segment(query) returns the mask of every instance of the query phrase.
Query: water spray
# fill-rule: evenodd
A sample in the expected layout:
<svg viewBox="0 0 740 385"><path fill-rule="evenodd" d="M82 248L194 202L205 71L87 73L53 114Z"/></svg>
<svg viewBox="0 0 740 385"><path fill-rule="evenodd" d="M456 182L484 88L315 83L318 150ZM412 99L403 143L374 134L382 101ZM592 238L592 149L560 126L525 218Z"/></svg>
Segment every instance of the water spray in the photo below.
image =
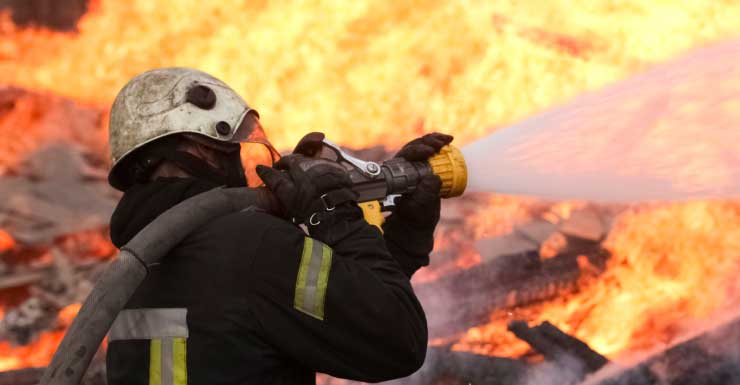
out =
<svg viewBox="0 0 740 385"><path fill-rule="evenodd" d="M651 201L682 201L700 199L737 199L740 195L740 151L736 148L740 138L740 69L740 40L733 40L700 49L602 89L580 95L566 104L542 112L465 145L462 150L469 170L468 191L531 196L553 200L575 199L611 203L625 203Z"/></svg>

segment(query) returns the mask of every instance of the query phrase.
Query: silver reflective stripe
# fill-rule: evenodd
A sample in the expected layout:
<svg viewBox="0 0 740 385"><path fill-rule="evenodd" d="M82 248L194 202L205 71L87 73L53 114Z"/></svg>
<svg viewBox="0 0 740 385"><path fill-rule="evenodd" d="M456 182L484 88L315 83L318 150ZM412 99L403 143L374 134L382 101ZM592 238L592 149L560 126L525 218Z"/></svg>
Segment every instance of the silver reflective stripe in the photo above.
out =
<svg viewBox="0 0 740 385"><path fill-rule="evenodd" d="M173 385L173 338L163 338L161 344L161 385Z"/></svg>
<svg viewBox="0 0 740 385"><path fill-rule="evenodd" d="M108 335L109 341L123 340L142 339L170 338L175 337L188 338L188 330L186 318L187 314L187 308L156 308L154 309L133 309L123 310L117 317L112 326Z"/></svg>
<svg viewBox="0 0 740 385"><path fill-rule="evenodd" d="M311 312L315 311L316 305L316 301L319 277L322 260L323 243L313 240L311 255L311 259L308 265L304 295L304 300L302 308Z"/></svg>

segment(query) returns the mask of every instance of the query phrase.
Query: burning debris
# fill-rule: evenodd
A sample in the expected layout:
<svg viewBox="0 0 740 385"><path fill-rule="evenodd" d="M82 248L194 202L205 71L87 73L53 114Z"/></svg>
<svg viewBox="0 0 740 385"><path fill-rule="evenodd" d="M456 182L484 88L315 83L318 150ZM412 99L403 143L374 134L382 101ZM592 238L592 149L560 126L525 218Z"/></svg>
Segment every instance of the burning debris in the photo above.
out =
<svg viewBox="0 0 740 385"><path fill-rule="evenodd" d="M80 160L78 149L72 146L58 146L37 151L13 175L1 179L0 186L0 213L4 214L0 223L12 245L1 253L3 267L0 276L0 298L3 314L0 325L0 369L5 370L28 367L44 367L88 293L106 261L115 251L107 238L107 219L115 201L111 191L102 189L100 178L81 177L77 179L66 173L56 173L48 169L40 170L34 166L45 164L55 167L62 165L83 166L70 160ZM29 369L19 372L0 373L0 384L34 384L40 371ZM88 384L104 384L104 362L102 356L95 360L90 372ZM77 168L77 172L90 171L87 166Z"/></svg>
<svg viewBox="0 0 740 385"><path fill-rule="evenodd" d="M0 305L3 309L0 330L0 369L5 370L30 366L40 367L45 365L79 307L79 303L86 297L105 260L115 252L107 237L107 223L118 196L107 186L102 155L98 147L100 112L93 109L79 107L67 100L10 88L0 90L0 130L6 138L18 137L19 141L7 140L0 143L0 157L3 168L0 179L0 226L2 237L0 252ZM23 127L23 135L18 135L18 127Z"/></svg>
<svg viewBox="0 0 740 385"><path fill-rule="evenodd" d="M415 276L415 285L427 310L433 342L424 368L402 384L575 384L585 379L590 384L724 384L738 381L737 320L676 345L681 335L694 330L689 321L704 320L738 304L740 289L736 278L740 268L740 202L724 201L617 207L480 194L445 203L431 267ZM664 19L659 13L618 36L608 26L563 35L550 25L534 27L497 8L491 30L478 26L492 18L484 12L442 7L431 9L431 16L403 22L396 34L416 37L420 46L406 62L387 54L399 44L387 30L387 15L377 9L356 19L324 20L331 37L294 41L290 34L274 36L275 52L286 52L299 44L327 57L327 66L304 82L305 57L293 61L245 49L261 45L240 43L239 49L214 41L224 34L251 36L238 11L231 22L211 17L218 7L210 2L200 14L176 20L162 15L176 6L143 7L144 2L91 2L102 5L83 17L77 33L57 34L39 28L21 29L2 19L0 76L7 83L43 89L105 106L131 73L163 63L161 51L188 46L178 59L197 63L205 47L223 52L209 57L221 71L258 99L274 117L271 135L285 149L303 133L292 130L308 121L332 131L331 138L365 148L360 158L383 159L391 153L377 143L391 144L428 127L457 127L458 140L480 138L482 123L506 124L578 92L605 84L649 62L673 55L690 44L683 39L643 39L645 26ZM0 201L0 371L0 384L34 384L103 264L116 252L107 238L107 221L118 196L105 184L105 109L87 106L53 95L5 87L0 90ZM87 8L87 1L69 0L68 13L28 11L41 8L54 9L59 2L39 0L30 2L12 1L15 23L68 28ZM740 8L723 11L699 4L692 14L692 29L703 32L687 39L697 43L729 32L706 21L721 13L731 19ZM441 49L440 39L459 41L456 36L433 37L428 29L469 32L474 38L451 53ZM519 65L498 61L480 48L510 46ZM347 64L355 60L345 52L379 63L386 75ZM345 111L313 108L318 97L331 107L348 99L365 101ZM303 11L288 16L277 11L281 24L285 17L321 36L319 26L303 24ZM527 69L506 72L507 82L480 82L480 74L490 72L499 78L503 67ZM171 33L181 19L210 33ZM531 53L543 58L543 77L531 76ZM239 52L249 57L252 71L218 62L236 63ZM417 104L419 90L430 91L434 105ZM642 363L629 363L632 354L657 351ZM99 357L93 373L95 383L103 383L103 366ZM702 130L704 117L683 109ZM531 98L531 89L542 89L541 77L548 92ZM124 27L133 33L125 37L108 35ZM294 96L289 100L277 96L274 86ZM415 14L399 2L397 14ZM152 10L155 18L143 17L137 8ZM245 86L257 81L269 86L254 90ZM622 52L623 41L632 41L632 52ZM576 16L566 13L570 25L580 25ZM482 56L489 67L472 66ZM405 134L388 136L390 126ZM346 126L368 133L361 138ZM672 28L664 28L663 37L676 33ZM323 378L325 385L345 382ZM728 81L725 90L736 92ZM135 50L137 62L129 64Z"/></svg>
<svg viewBox="0 0 740 385"><path fill-rule="evenodd" d="M19 176L6 176L0 188L0 195L4 198L0 205L0 212L5 218L0 224L16 240L27 245L47 244L61 235L78 233L86 230L105 227L116 203L115 196L105 182L105 175L102 171L91 168L83 158L83 154L71 145L44 148L33 154L18 170Z"/></svg>
<svg viewBox="0 0 740 385"><path fill-rule="evenodd" d="M570 369L571 373L564 374L577 382L582 380L585 375L599 370L609 362L605 357L596 352L583 342L564 333L547 321L535 327L529 327L525 321L514 321L508 325L508 330L525 342L542 355L546 361L560 365L565 369Z"/></svg>
<svg viewBox="0 0 740 385"><path fill-rule="evenodd" d="M707 385L717 385L734 384L740 382L740 366L737 362L740 358L740 319L736 318L721 324L717 327L651 356L636 365L629 368L620 367L611 368L596 376L584 385L682 385L686 384Z"/></svg>
<svg viewBox="0 0 740 385"><path fill-rule="evenodd" d="M606 233L601 219L596 229L587 230L575 219L556 220L555 224L541 218L517 227L509 234L485 239L475 242L481 257L480 263L467 269L451 272L431 282L417 284L416 293L426 310L432 338L438 338L465 331L471 327L487 322L491 313L500 310L517 308L558 296L576 288L579 279L584 275L598 274L604 270L609 253L601 247L601 241ZM588 216L577 211L573 218ZM583 211L591 212L592 208L587 208Z"/></svg>

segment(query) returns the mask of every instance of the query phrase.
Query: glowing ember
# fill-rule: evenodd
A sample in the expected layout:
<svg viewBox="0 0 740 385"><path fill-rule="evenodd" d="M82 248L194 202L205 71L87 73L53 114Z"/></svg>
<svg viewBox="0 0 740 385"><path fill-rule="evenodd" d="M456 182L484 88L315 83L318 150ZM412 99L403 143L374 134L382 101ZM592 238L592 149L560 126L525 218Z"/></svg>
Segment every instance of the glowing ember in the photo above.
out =
<svg viewBox="0 0 740 385"><path fill-rule="evenodd" d="M88 257L106 259L115 255L117 250L110 240L107 231L91 230L62 237L58 242L58 245L63 252L68 255L72 255L78 257Z"/></svg>
<svg viewBox="0 0 740 385"><path fill-rule="evenodd" d="M1 229L0 230L0 253L10 250L14 248L16 244L15 241L12 236L5 231Z"/></svg>
<svg viewBox="0 0 740 385"><path fill-rule="evenodd" d="M28 345L22 346L13 346L8 342L0 342L0 371L15 369L25 367L43 367L47 365L64 335L64 331L70 324L72 320L79 310L81 304L71 304L61 310L58 316L57 324L58 326L56 330L42 332L34 342Z"/></svg>
<svg viewBox="0 0 740 385"><path fill-rule="evenodd" d="M72 321L79 311L81 307L81 304L71 304L62 309L58 314L58 318L60 325L65 326L65 327L70 325Z"/></svg>

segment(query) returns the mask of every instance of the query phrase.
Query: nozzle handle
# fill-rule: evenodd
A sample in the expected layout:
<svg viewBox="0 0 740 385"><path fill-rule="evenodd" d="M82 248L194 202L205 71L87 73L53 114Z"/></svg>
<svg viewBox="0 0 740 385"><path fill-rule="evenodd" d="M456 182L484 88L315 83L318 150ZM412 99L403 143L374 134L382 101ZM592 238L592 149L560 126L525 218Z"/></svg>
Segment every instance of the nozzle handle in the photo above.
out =
<svg viewBox="0 0 740 385"><path fill-rule="evenodd" d="M402 194L414 191L422 176L431 174L432 170L428 163L424 162L410 162L401 158L394 158L383 162L380 166L380 172L377 176L371 177L361 171L355 170L349 170L350 177L353 183L352 190L359 194L358 202L366 202L380 200L384 200L387 196L395 194Z"/></svg>

